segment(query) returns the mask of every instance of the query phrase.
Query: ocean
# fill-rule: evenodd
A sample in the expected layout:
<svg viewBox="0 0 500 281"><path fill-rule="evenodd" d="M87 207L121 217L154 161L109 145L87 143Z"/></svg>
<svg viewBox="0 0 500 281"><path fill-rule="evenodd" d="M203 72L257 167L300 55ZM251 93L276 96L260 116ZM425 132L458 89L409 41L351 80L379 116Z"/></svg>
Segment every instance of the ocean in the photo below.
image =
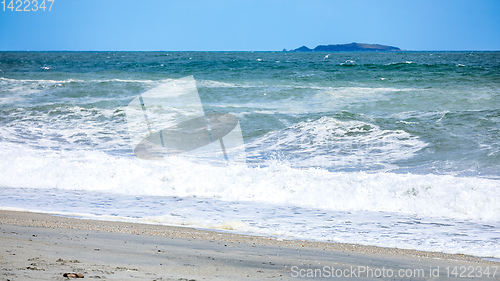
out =
<svg viewBox="0 0 500 281"><path fill-rule="evenodd" d="M304 239L465 254L500 259L500 52L375 52L371 53L209 52L0 52L0 209L49 213L72 217L185 226L290 239ZM238 161L212 161L182 153L159 160L140 159L136 153L138 135L131 130L129 108L143 94L187 78L193 82L201 111L212 116L236 116L243 147ZM181 113L182 101L174 101L169 104Z"/></svg>

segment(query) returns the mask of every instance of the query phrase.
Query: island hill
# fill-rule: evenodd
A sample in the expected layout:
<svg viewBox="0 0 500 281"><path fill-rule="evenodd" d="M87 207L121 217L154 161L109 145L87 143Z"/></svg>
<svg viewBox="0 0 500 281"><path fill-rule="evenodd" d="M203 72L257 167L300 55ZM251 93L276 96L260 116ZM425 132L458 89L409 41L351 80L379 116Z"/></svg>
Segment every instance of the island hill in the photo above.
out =
<svg viewBox="0 0 500 281"><path fill-rule="evenodd" d="M372 52L376 52L397 51L401 51L401 49L397 47L383 45L377 44L373 44L357 43L353 42L348 44L323 45L319 45L313 49L303 46L293 50L290 50L290 52L367 52L365 51Z"/></svg>

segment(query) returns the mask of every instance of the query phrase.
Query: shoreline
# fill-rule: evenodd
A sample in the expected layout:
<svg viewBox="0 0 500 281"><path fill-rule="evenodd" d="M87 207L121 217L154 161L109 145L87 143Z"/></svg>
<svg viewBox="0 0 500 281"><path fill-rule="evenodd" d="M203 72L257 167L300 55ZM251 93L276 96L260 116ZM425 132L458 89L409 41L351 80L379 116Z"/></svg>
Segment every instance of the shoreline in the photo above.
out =
<svg viewBox="0 0 500 281"><path fill-rule="evenodd" d="M74 218L62 215L39 213L40 212L17 211L0 210L0 224L13 224L31 227L32 226L50 228L61 228L125 233L141 235L164 236L171 237L199 239L210 239L222 242L236 239L241 242L255 244L256 242L265 245L273 245L294 247L301 248L305 247L322 249L386 254L396 254L409 255L417 257L444 259L474 262L491 262L483 257L461 254L451 254L439 252L426 251L365 245L350 243L328 242L294 239L285 239L260 235L233 233L226 231L218 230L202 229L186 226L178 226L105 220L98 220L83 218Z"/></svg>
<svg viewBox="0 0 500 281"><path fill-rule="evenodd" d="M67 272L81 273L90 278L109 280L243 280L260 280L265 279L290 280L308 276L299 274L322 270L326 267L347 270L353 267L391 270L393 274L404 269L422 270L426 278L432 277L431 270L435 269L440 278L448 280L464 280L458 276L450 276L449 269L462 266L493 271L500 263L472 256L390 248L341 243L292 240L205 230L183 227L70 218L46 214L0 210L0 240L5 247L0 253L0 276L12 280L24 279L53 280ZM357 275L355 279L369 279L379 276ZM500 280L500 271L494 276L483 280ZM395 280L411 280L412 278L393 278Z"/></svg>

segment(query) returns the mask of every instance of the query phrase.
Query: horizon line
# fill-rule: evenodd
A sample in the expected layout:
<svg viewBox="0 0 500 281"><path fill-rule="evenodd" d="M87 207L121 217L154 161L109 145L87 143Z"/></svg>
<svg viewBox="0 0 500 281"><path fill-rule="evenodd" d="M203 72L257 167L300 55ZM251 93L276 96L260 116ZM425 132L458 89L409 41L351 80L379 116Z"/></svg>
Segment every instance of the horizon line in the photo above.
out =
<svg viewBox="0 0 500 281"><path fill-rule="evenodd" d="M401 49L396 51L330 51L332 52L325 51L316 51L304 52L289 50L0 50L0 52L268 52L291 53L388 53L411 52L496 52L500 51L500 49L482 50L467 49L461 50L405 50Z"/></svg>

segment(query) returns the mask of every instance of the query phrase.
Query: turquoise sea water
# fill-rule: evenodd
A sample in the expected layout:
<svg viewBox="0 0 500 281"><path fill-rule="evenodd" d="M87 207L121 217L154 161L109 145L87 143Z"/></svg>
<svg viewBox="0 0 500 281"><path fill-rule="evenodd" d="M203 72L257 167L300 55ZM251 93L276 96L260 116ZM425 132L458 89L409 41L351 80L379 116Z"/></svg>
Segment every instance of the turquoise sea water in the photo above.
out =
<svg viewBox="0 0 500 281"><path fill-rule="evenodd" d="M464 253L500 257L500 109L500 52L302 53L260 52L1 52L0 59L0 199L1 208L25 209L107 219L122 219L220 229L279 236ZM167 81L193 75L206 113L230 113L239 118L246 151L246 164L223 167L180 159L152 162L135 159L126 121L126 107L137 96ZM63 203L68 196L82 198L68 206Z"/></svg>

